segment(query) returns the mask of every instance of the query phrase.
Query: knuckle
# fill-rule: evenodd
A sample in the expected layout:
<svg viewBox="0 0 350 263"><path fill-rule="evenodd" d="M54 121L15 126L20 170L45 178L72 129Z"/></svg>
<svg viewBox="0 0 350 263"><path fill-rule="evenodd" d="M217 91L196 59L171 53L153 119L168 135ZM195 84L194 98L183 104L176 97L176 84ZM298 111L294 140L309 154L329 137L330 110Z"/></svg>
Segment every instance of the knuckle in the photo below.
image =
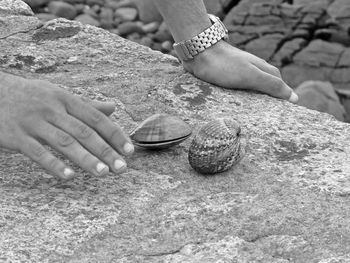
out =
<svg viewBox="0 0 350 263"><path fill-rule="evenodd" d="M100 152L100 156L101 158L105 158L113 155L114 151L110 146L107 146L103 148Z"/></svg>
<svg viewBox="0 0 350 263"><path fill-rule="evenodd" d="M80 104L81 106L80 100L75 96L71 94L66 92L67 91L62 91L61 94L62 99L65 105L68 112L71 112L75 110L76 109L80 109ZM83 110L85 110L84 108Z"/></svg>
<svg viewBox="0 0 350 263"><path fill-rule="evenodd" d="M91 160L93 159L91 154L87 152L83 154L82 154L79 159L79 165L82 167L91 167L91 166L93 162Z"/></svg>
<svg viewBox="0 0 350 263"><path fill-rule="evenodd" d="M91 136L94 132L91 128L84 124L82 124L78 123L80 124L75 123L77 132L76 136L79 138L85 139Z"/></svg>
<svg viewBox="0 0 350 263"><path fill-rule="evenodd" d="M30 145L29 144L30 154L33 156L30 156L36 160L38 160L42 159L47 155L47 151L43 145L39 144L34 144Z"/></svg>
<svg viewBox="0 0 350 263"><path fill-rule="evenodd" d="M89 119L95 124L99 123L100 122L104 119L104 115L100 112L96 110L90 110L88 114L89 114Z"/></svg>
<svg viewBox="0 0 350 263"><path fill-rule="evenodd" d="M276 67L271 65L271 70L274 75L278 76L282 75L280 73L280 70Z"/></svg>
<svg viewBox="0 0 350 263"><path fill-rule="evenodd" d="M56 130L56 138L59 145L65 147L70 145L74 143L75 141L73 137L66 133L62 131L58 130L57 132Z"/></svg>
<svg viewBox="0 0 350 263"><path fill-rule="evenodd" d="M281 90L283 86L283 82L282 80L278 78L274 78L272 82L271 89L272 91L277 92L281 91Z"/></svg>
<svg viewBox="0 0 350 263"><path fill-rule="evenodd" d="M53 157L54 158L51 158L47 161L45 165L47 169L53 171L57 170L58 166L59 168L60 162L57 158Z"/></svg>
<svg viewBox="0 0 350 263"><path fill-rule="evenodd" d="M42 110L42 114L45 120L49 121L53 123L57 123L59 115L56 111L48 107L46 107Z"/></svg>
<svg viewBox="0 0 350 263"><path fill-rule="evenodd" d="M110 135L109 139L111 140L109 141L119 141L122 134L121 133L118 129L114 129Z"/></svg>

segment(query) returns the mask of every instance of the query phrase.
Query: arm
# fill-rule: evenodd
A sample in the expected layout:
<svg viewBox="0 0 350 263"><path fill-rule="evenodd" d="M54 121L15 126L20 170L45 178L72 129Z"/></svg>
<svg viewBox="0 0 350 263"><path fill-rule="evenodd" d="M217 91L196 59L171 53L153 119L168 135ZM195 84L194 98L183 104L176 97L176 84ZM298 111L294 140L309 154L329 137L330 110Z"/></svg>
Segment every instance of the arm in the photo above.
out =
<svg viewBox="0 0 350 263"><path fill-rule="evenodd" d="M133 153L133 147L128 138L123 132L120 127L111 121L106 115L110 115L114 110L114 103L107 103L86 101L63 90L51 83L46 81L26 79L0 71L0 147L6 148L22 152L45 168L54 175L62 179L71 179L74 175L73 169L59 159L42 144L45 143L50 145L52 149L60 152L83 169L97 176L106 174L110 169L116 173L123 172L127 165L121 156Z"/></svg>
<svg viewBox="0 0 350 263"><path fill-rule="evenodd" d="M221 41L195 56L193 60L187 61L183 61L183 65L186 70L203 80L222 87L234 89L246 89L255 90L269 94L275 97L285 99L295 103L299 98L293 91L281 78L279 70L265 61L251 54L238 49L230 45L224 41ZM205 7L202 0L153 0L162 15L170 30L176 42L189 39L211 26Z"/></svg>

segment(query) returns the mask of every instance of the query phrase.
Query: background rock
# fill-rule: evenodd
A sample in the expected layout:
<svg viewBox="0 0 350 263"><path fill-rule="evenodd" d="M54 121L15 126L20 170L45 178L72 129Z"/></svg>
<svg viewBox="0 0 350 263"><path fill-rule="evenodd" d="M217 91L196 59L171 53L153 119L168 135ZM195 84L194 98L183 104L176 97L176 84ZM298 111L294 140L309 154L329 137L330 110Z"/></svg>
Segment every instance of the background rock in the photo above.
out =
<svg viewBox="0 0 350 263"><path fill-rule="evenodd" d="M328 113L332 115L336 118L341 121L345 121L345 108L341 105L340 100L335 91L333 87L330 82L312 81L306 81L299 85L295 90L299 97L298 105L304 106L310 109Z"/></svg>
<svg viewBox="0 0 350 263"><path fill-rule="evenodd" d="M350 80L345 72L350 72L349 61L349 49L350 38L349 34L350 22L350 1L344 0L287 1L277 0L243 0L226 15L224 22L229 29L232 44L259 56L280 68L284 79L293 88L308 80L318 80L331 82L339 93L350 88ZM350 112L346 113L350 116Z"/></svg>
<svg viewBox="0 0 350 263"><path fill-rule="evenodd" d="M48 8L51 13L59 17L61 17L69 19L73 19L76 17L77 13L77 12L74 6L70 4L60 1L50 1L48 5Z"/></svg>
<svg viewBox="0 0 350 263"><path fill-rule="evenodd" d="M80 14L82 15L78 15L75 19L75 21L82 22L80 23L96 26L100 26L100 22L96 19L91 16L92 15L84 14Z"/></svg>
<svg viewBox="0 0 350 263"><path fill-rule="evenodd" d="M203 123L220 116L233 116L242 124L242 132L248 140L247 154L240 164L226 173L205 177L193 171L187 162L188 140L176 147L160 152L150 152L138 149L133 156L127 158L129 168L125 174L97 178L85 173L75 166L77 178L68 182L58 182L41 168L22 155L0 149L0 257L2 261L15 262L214 262L218 260L227 262L298 263L313 262L318 263L349 262L350 232L350 163L350 126L327 115L257 93L222 89L196 79L185 71L174 57L155 52L98 28L63 19L54 20L38 28L39 21L35 17L13 16L18 11L12 10L2 32L10 31L11 35L1 33L0 69L30 78L36 78L48 80L73 93L93 99L114 101L117 109L110 119L117 122L128 132L149 115L161 112L178 115L190 124L196 132ZM7 10L3 6L4 1L0 1L0 10Z"/></svg>

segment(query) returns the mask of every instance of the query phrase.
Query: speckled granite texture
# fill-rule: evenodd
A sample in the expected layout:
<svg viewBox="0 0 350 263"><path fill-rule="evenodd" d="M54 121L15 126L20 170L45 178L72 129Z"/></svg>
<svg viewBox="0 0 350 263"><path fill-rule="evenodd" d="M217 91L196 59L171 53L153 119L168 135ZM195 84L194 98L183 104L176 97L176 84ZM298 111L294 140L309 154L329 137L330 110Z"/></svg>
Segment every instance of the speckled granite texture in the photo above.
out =
<svg viewBox="0 0 350 263"><path fill-rule="evenodd" d="M176 59L153 51L96 28L65 20L57 20L42 26L20 2L1 0L0 5L0 68L30 78L47 79L75 93L95 99L114 101L117 106L112 118L129 131L143 119L154 113L163 112L179 115L197 130L199 126L217 116L232 116L241 122L243 132L248 140L247 154L240 164L228 172L214 176L202 176L193 171L186 160L190 140L176 147L160 152L149 152L138 149L134 155L127 159L129 167L126 173L117 176L112 174L102 178L93 177L81 171L74 181L59 183L23 155L0 150L0 261L20 262L189 262L344 263L350 261L350 125L337 121L328 115L309 110L267 96L249 92L225 90L202 82L185 73Z"/></svg>

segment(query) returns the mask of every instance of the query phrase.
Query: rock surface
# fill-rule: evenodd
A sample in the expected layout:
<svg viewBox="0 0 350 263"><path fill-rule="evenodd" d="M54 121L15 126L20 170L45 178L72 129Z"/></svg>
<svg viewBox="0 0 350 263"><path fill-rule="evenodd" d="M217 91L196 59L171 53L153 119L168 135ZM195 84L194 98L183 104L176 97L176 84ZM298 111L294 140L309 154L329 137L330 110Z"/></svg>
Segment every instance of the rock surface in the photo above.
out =
<svg viewBox="0 0 350 263"><path fill-rule="evenodd" d="M154 113L161 112L179 115L196 129L205 122L220 116L233 116L242 123L242 131L248 138L247 154L240 164L226 173L208 177L199 175L190 168L187 159L189 140L178 146L161 152L149 152L138 149L133 156L127 159L129 168L125 174L95 178L81 171L75 180L63 183L57 182L42 169L22 155L4 150L0 150L0 257L1 261L44 262L212 262L321 263L350 262L350 126L327 115L259 94L240 91L224 90L196 79L184 71L176 59L130 42L101 29L62 19L54 20L42 27L35 17L18 15L24 9L7 11L7 23L1 25L0 47L0 68L30 78L47 79L76 94L94 99L114 101L117 106L112 118L129 132L142 120ZM0 10L8 10L9 1L0 1ZM14 0L17 8L24 8L20 1Z"/></svg>

